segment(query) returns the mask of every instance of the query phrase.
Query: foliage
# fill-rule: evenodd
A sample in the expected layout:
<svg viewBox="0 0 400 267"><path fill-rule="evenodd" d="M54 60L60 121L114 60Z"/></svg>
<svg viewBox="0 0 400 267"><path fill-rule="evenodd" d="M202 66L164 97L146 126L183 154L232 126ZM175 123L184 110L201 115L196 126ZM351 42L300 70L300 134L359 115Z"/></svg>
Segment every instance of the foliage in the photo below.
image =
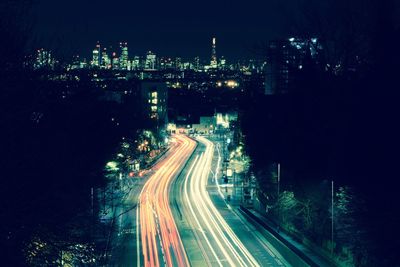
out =
<svg viewBox="0 0 400 267"><path fill-rule="evenodd" d="M368 254L367 247L365 243L365 230L363 226L359 221L361 216L365 211L365 204L354 192L349 186L338 187L334 209L335 240L342 249L342 253L345 251L351 255L356 266L362 266L366 264L365 260Z"/></svg>
<svg viewBox="0 0 400 267"><path fill-rule="evenodd" d="M105 184L103 169L106 163L124 136L140 127L140 120L135 124L130 122L117 125L109 118L125 115L124 107L111 103L99 101L98 94L92 91L92 86L85 84L74 88L74 92L66 98L61 97L61 93L71 87L70 83L44 82L35 79L29 80L23 79L2 84L1 113L0 121L2 125L4 135L0 140L2 151L0 162L3 178L0 182L0 200L3 204L0 208L2 223L0 227L0 246L3 251L8 251L3 261L11 266L24 266L30 262L25 262L21 251L31 251L24 255L35 255L33 260L40 265L40 260L51 262L60 257L59 252L73 250L72 246L79 244L90 246L90 231L77 231L81 229L85 229L90 208L90 196L91 188L99 187ZM35 252L38 248L37 244L46 243L45 249Z"/></svg>

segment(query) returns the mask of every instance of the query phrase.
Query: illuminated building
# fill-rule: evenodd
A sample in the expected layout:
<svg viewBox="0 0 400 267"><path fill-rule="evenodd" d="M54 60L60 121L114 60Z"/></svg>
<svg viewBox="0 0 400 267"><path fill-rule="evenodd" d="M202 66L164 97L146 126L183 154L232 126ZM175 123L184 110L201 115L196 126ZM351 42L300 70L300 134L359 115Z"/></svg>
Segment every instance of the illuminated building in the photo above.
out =
<svg viewBox="0 0 400 267"><path fill-rule="evenodd" d="M132 70L137 70L141 67L140 64L140 57L138 56L134 56L134 59L132 60L131 67Z"/></svg>
<svg viewBox="0 0 400 267"><path fill-rule="evenodd" d="M88 67L87 61L86 58L82 58L84 59L80 62L80 68L83 69Z"/></svg>
<svg viewBox="0 0 400 267"><path fill-rule="evenodd" d="M166 125L167 121L168 121L167 116L167 110L168 90L166 84L161 82L155 82L145 81L140 83L140 90L144 107L143 111L145 116L151 119L156 121L160 125Z"/></svg>
<svg viewBox="0 0 400 267"><path fill-rule="evenodd" d="M173 60L169 57L162 57L160 60L160 69L164 70L169 69L173 69L174 65L174 64Z"/></svg>
<svg viewBox="0 0 400 267"><path fill-rule="evenodd" d="M226 69L226 59L223 57L221 57L220 61L218 65L219 65L219 69L223 69L222 70Z"/></svg>
<svg viewBox="0 0 400 267"><path fill-rule="evenodd" d="M172 59L170 58L168 58L165 64L166 69L173 69L174 65L174 63Z"/></svg>
<svg viewBox="0 0 400 267"><path fill-rule="evenodd" d="M113 52L112 57L112 69L116 70L120 69L120 61L116 53L117 52Z"/></svg>
<svg viewBox="0 0 400 267"><path fill-rule="evenodd" d="M218 65L216 51L216 40L215 36L212 40L212 49L211 56L210 67L213 68L217 68Z"/></svg>
<svg viewBox="0 0 400 267"><path fill-rule="evenodd" d="M55 61L53 57L52 56L51 51L46 50L42 48L42 49L37 50L36 60L35 61L33 65L34 69L48 68L53 69L55 65Z"/></svg>
<svg viewBox="0 0 400 267"><path fill-rule="evenodd" d="M265 69L265 95L284 94L288 93L293 85L296 84L297 74L303 67L303 66L307 57L318 62L319 51L323 48L318 45L316 38L306 39L290 38L287 40L269 41L267 48L267 63Z"/></svg>
<svg viewBox="0 0 400 267"><path fill-rule="evenodd" d="M194 61L193 66L194 70L198 71L200 68L200 60L198 56L194 58Z"/></svg>
<svg viewBox="0 0 400 267"><path fill-rule="evenodd" d="M72 64L68 66L71 70L78 69L84 69L88 67L88 65L86 59L86 58L81 59L79 56L80 55L74 55L72 59Z"/></svg>
<svg viewBox="0 0 400 267"><path fill-rule="evenodd" d="M111 67L111 61L107 53L107 49L105 48L104 48L102 53L101 62L101 68L106 69L112 68Z"/></svg>
<svg viewBox="0 0 400 267"><path fill-rule="evenodd" d="M70 67L70 69L79 69L81 64L79 55L74 55L72 59L72 63Z"/></svg>
<svg viewBox="0 0 400 267"><path fill-rule="evenodd" d="M216 126L216 120L214 116L210 117L207 117L201 116L199 120L200 120L198 124L192 124L192 130L195 132L193 133L206 134L212 133L215 130Z"/></svg>
<svg viewBox="0 0 400 267"><path fill-rule="evenodd" d="M92 59L91 63L92 67L99 67L100 65L100 45L98 41L96 45L96 46L92 53Z"/></svg>
<svg viewBox="0 0 400 267"><path fill-rule="evenodd" d="M176 57L175 60L175 69L177 70L181 70L182 68L181 58L180 57Z"/></svg>
<svg viewBox="0 0 400 267"><path fill-rule="evenodd" d="M165 70L166 68L167 58L163 57L161 57L160 60L160 70Z"/></svg>
<svg viewBox="0 0 400 267"><path fill-rule="evenodd" d="M127 42L121 42L120 45L121 50L120 63L120 69L125 70L127 70L128 66L128 46Z"/></svg>
<svg viewBox="0 0 400 267"><path fill-rule="evenodd" d="M156 69L156 55L150 51L148 51L146 56L145 65L145 69L149 70L153 70Z"/></svg>

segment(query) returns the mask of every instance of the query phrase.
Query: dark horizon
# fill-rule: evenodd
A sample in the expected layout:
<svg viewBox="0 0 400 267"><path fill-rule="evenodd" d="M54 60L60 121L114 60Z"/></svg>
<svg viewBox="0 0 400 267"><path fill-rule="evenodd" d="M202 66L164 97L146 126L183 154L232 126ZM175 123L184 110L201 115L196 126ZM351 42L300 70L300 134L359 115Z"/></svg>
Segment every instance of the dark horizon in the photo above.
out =
<svg viewBox="0 0 400 267"><path fill-rule="evenodd" d="M161 56L179 56L183 58L193 58L197 56L206 59L210 57L212 37L217 37L217 55L233 60L249 59L259 56L255 48L266 41L292 37L322 37L324 28L333 25L340 28L342 23L346 23L350 20L358 21L357 30L368 31L374 23L379 25L375 12L381 7L372 0L367 2L358 0L349 5L329 0L322 3L311 3L306 5L298 0L292 0L282 3L276 0L261 1L251 0L244 3L236 0L228 2L205 0L188 6L186 2L180 0L166 3L162 1L142 2L135 2L124 0L113 1L111 5L105 0L83 2L75 0L55 3L49 0L39 0L33 7L32 13L34 42L32 49L43 48L53 50L56 56L68 60L74 55L78 54L82 57L89 57L98 40L107 47L116 46L122 41L128 41L130 55L143 55L150 50ZM400 5L393 2L388 9L392 13L387 16L393 20L394 25L400 25ZM358 10L353 18L349 15L355 10Z"/></svg>
<svg viewBox="0 0 400 267"><path fill-rule="evenodd" d="M93 2L83 3L74 0L57 4L47 0L41 0L34 10L35 26L35 33L37 37L37 45L46 49L54 50L58 56L68 58L77 54L83 57L89 57L98 40L106 46L117 46L120 41L128 41L130 55L141 55L150 50L158 55L191 58L198 56L202 58L209 58L211 50L211 41L212 37L217 37L217 55L234 60L246 59L250 57L255 57L253 47L263 41L288 36L288 31L282 21L282 15L274 1L251 1L245 5L235 1L228 4L219 2L203 1L194 8L187 6L184 1L178 1L166 4L160 1L149 3L137 3L126 1L114 1L111 9L105 0L97 1L95 6Z"/></svg>

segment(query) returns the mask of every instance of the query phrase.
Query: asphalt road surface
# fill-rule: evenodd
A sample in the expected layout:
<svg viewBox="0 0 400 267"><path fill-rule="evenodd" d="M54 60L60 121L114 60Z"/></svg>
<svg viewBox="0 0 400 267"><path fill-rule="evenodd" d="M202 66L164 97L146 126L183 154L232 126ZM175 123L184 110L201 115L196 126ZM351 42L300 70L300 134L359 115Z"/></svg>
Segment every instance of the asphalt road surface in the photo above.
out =
<svg viewBox="0 0 400 267"><path fill-rule="evenodd" d="M138 221L137 225L141 229L136 233L141 236L137 240L138 244L140 239L141 244L137 246L137 255L141 255L137 259L137 266L189 266L189 262L171 211L169 200L170 186L172 181L177 177L196 146L196 142L184 135L175 135L173 138L173 143L168 156L157 164L154 173L145 184L140 194L137 217Z"/></svg>
<svg viewBox="0 0 400 267"><path fill-rule="evenodd" d="M191 266L289 266L285 260L279 254L252 225L247 222L240 214L225 201L217 183L221 159L214 143L203 137L198 137L199 145L172 190L172 202L176 201L179 211L174 213L176 220L189 261Z"/></svg>

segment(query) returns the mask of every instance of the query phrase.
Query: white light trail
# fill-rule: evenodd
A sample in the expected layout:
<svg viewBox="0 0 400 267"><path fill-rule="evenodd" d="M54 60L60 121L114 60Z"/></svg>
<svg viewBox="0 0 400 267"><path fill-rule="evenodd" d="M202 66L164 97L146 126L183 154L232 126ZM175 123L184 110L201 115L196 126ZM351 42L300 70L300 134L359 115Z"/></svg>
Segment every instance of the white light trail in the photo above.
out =
<svg viewBox="0 0 400 267"><path fill-rule="evenodd" d="M230 266L260 266L254 258L245 247L221 215L212 202L206 189L207 183L211 168L211 165L214 153L214 144L202 136L197 139L206 146L206 150L194 162L185 180L185 198L189 206L190 211L199 229L201 229L202 235L212 254L219 266L224 266L218 255L217 251L221 252ZM217 169L213 175L218 186L217 178L220 161L220 156L217 163ZM189 180L190 176L190 186L188 186ZM213 240L217 246L213 245ZM209 237L205 234L207 233Z"/></svg>

